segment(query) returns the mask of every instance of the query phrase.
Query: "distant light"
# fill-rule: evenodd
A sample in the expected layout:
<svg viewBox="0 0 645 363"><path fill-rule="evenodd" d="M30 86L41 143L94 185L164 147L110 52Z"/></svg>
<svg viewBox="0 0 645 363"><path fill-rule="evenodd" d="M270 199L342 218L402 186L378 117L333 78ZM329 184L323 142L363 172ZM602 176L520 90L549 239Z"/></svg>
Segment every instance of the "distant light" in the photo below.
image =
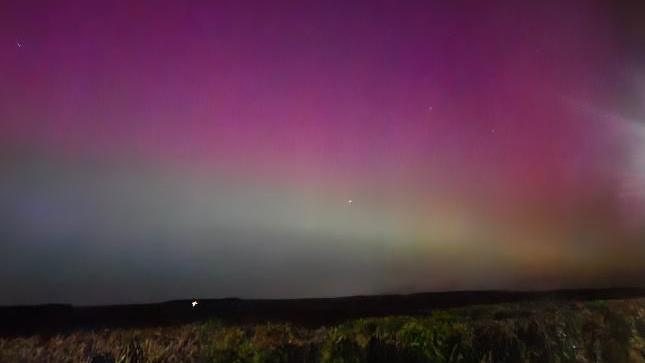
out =
<svg viewBox="0 0 645 363"><path fill-rule="evenodd" d="M430 105L428 108L429 111L432 111L433 109L432 105L431 107Z"/></svg>
<svg viewBox="0 0 645 363"><path fill-rule="evenodd" d="M194 308L198 305L198 301L197 300L193 300L195 301L191 301L193 302L191 303L193 308Z"/></svg>
<svg viewBox="0 0 645 363"><path fill-rule="evenodd" d="M23 47L23 43L22 43L18 41L17 40L16 45L18 48L22 48Z"/></svg>
<svg viewBox="0 0 645 363"><path fill-rule="evenodd" d="M493 128L492 130L491 128L491 133L495 133L496 130Z"/></svg>
<svg viewBox="0 0 645 363"><path fill-rule="evenodd" d="M353 200L350 199L346 202L350 205L353 203Z"/></svg>

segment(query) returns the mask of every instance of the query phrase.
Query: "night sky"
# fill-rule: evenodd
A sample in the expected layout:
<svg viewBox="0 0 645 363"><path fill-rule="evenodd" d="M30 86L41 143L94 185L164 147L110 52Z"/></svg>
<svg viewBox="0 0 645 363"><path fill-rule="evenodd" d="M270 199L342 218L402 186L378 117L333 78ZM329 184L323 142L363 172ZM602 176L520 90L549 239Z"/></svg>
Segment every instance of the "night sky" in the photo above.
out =
<svg viewBox="0 0 645 363"><path fill-rule="evenodd" d="M645 285L645 77L645 10L606 1L195 1L8 1L0 2L0 304L68 303L83 304L146 302L195 297L303 297L471 289L535 289Z"/></svg>

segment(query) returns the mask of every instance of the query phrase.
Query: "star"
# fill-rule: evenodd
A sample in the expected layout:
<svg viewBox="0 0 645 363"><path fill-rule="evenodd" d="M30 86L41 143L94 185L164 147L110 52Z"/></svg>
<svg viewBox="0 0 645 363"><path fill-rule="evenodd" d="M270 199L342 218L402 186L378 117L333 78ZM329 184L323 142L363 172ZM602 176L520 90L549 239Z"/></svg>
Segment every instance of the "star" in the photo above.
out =
<svg viewBox="0 0 645 363"><path fill-rule="evenodd" d="M428 108L429 111L432 111L433 109L432 105L431 107L430 105Z"/></svg>
<svg viewBox="0 0 645 363"><path fill-rule="evenodd" d="M23 43L22 43L18 41L16 41L16 45L18 48L22 48L23 47Z"/></svg>
<svg viewBox="0 0 645 363"><path fill-rule="evenodd" d="M192 300L192 304L191 302L193 308L195 308L198 303L198 301L194 300L193 302Z"/></svg>
<svg viewBox="0 0 645 363"><path fill-rule="evenodd" d="M496 130L493 128L492 130L491 128L491 133L495 133Z"/></svg>
<svg viewBox="0 0 645 363"><path fill-rule="evenodd" d="M352 205L353 202L354 201L350 199L346 202L350 205Z"/></svg>

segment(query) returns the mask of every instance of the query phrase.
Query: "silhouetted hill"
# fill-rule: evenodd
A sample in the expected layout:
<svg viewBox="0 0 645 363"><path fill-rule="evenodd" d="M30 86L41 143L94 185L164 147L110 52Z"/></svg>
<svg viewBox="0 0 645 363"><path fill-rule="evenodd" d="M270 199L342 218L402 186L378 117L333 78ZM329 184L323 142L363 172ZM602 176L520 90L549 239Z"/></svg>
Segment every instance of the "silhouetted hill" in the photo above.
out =
<svg viewBox="0 0 645 363"><path fill-rule="evenodd" d="M152 304L98 306L76 306L62 304L0 307L0 335L7 336L35 334L49 334L81 328L136 327L171 325L217 318L233 323L252 324L268 321L284 321L311 327L336 323L348 319L394 315L424 315L436 309L473 305L540 300L574 300L621 299L645 296L645 288L619 288L615 289L586 289L531 292L507 291L468 291L423 293L404 295L353 296L349 297L298 299L241 299L233 298L200 300L198 306L193 308L189 299Z"/></svg>

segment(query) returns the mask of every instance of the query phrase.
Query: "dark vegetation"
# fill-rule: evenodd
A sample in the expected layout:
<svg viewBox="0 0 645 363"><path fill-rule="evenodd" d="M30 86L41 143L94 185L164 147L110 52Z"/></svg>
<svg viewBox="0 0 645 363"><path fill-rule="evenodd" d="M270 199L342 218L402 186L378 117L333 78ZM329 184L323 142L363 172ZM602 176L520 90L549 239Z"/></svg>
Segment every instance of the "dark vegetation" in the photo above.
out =
<svg viewBox="0 0 645 363"><path fill-rule="evenodd" d="M470 291L440 292L398 295L358 296L333 298L269 300L250 300L233 298L200 300L197 308L193 310L190 300L174 301L152 304L101 306L77 306L60 304L28 306L0 307L0 336L12 336L36 334L52 334L80 329L86 329L169 326L207 320L215 318L229 324L254 324L268 322L287 322L312 328L340 323L352 319L397 315L426 315L437 309L477 305L540 300L575 301L618 299L645 297L645 288L623 288L619 289L595 289L561 290L534 292L502 291Z"/></svg>
<svg viewBox="0 0 645 363"><path fill-rule="evenodd" d="M377 317L359 317L324 325L305 325L272 319L252 322L248 321L226 319L212 318L201 321L160 326L118 327L83 327L57 332L0 337L0 362L248 362L319 362L338 363L361 362L488 362L645 362L645 298L582 300L566 297L555 298L551 297L518 302L430 310L428 306L417 314L399 314Z"/></svg>

